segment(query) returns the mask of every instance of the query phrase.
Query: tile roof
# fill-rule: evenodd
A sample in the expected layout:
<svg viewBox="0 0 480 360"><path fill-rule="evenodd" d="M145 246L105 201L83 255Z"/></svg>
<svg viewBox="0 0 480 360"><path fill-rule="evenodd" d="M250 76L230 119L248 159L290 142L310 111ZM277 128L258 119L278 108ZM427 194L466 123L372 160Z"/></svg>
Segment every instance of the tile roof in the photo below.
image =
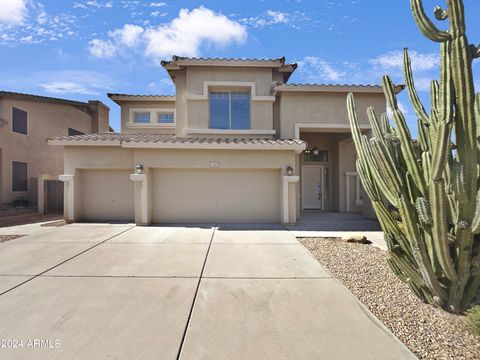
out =
<svg viewBox="0 0 480 360"><path fill-rule="evenodd" d="M115 93L107 93L107 96L110 97L126 97L145 98L150 98L154 97L154 98L158 97L163 98L167 98L167 99L171 98L175 99L175 95L170 95L142 94L133 94Z"/></svg>
<svg viewBox="0 0 480 360"><path fill-rule="evenodd" d="M202 137L182 138L171 135L153 134L144 133L132 134L105 132L103 133L78 135L74 136L64 136L48 138L48 141L53 143L58 142L64 143L69 142L73 145L87 142L91 144L96 142L101 143L110 143L115 144L130 143L147 144L145 143L156 144L185 144L189 145L202 144L224 145L229 144L245 145L284 146L307 145L303 140L293 139L268 139L246 138L229 138L207 137Z"/></svg>
<svg viewBox="0 0 480 360"><path fill-rule="evenodd" d="M88 106L88 103L84 102L77 101L65 99L51 97L35 95L31 94L12 92L6 91L0 91L0 97L7 97L21 99L33 100L37 101L52 102L59 103L76 106Z"/></svg>
<svg viewBox="0 0 480 360"><path fill-rule="evenodd" d="M290 83L286 84L279 84L274 86L274 90L279 91L299 90L314 91L346 91L355 90L367 92L369 91L378 92L383 92L383 89L381 85L363 84L333 84L311 83ZM405 85L396 85L397 92L401 92L405 87Z"/></svg>
<svg viewBox="0 0 480 360"><path fill-rule="evenodd" d="M262 62L270 62L274 61L285 62L285 57L275 58L228 58L222 57L224 58L214 57L216 58L208 57L180 57L182 56L173 55L172 57L172 61L183 60L190 60L211 61L229 61Z"/></svg>

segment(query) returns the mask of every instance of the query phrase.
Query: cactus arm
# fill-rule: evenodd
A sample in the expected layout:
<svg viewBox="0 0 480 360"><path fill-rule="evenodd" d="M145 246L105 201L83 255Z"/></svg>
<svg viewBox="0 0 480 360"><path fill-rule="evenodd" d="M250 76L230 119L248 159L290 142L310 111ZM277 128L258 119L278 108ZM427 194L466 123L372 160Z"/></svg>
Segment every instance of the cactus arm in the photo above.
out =
<svg viewBox="0 0 480 360"><path fill-rule="evenodd" d="M408 239L412 246L412 254L418 265L422 277L427 285L437 297L445 301L447 297L445 290L441 286L437 279L430 261L425 243L417 227L418 221L415 209L405 197L403 194L398 200L399 208L398 208L405 225L405 230Z"/></svg>
<svg viewBox="0 0 480 360"><path fill-rule="evenodd" d="M471 229L472 227L472 232L477 235L480 231L480 188L477 192L476 201L476 206L475 213L473 219Z"/></svg>
<svg viewBox="0 0 480 360"><path fill-rule="evenodd" d="M409 96L414 109L418 117L423 123L428 124L431 122L424 107L420 100L414 84L413 75L411 65L411 61L408 53L408 49L404 49L404 70L405 82L407 86Z"/></svg>
<svg viewBox="0 0 480 360"><path fill-rule="evenodd" d="M401 150L406 162L407 168L411 175L420 193L426 193L426 185L423 179L414 149L413 147L411 135L403 115L399 108L395 95L393 83L388 76L383 76L383 86L385 95L388 103L393 113L393 117L399 133L399 137L401 145Z"/></svg>
<svg viewBox="0 0 480 360"><path fill-rule="evenodd" d="M377 163L380 174L383 178L388 179L387 181L392 184L396 193L400 193L404 185L401 176L398 171L398 170L394 165L395 163L391 155L386 148L385 144L373 137L370 141L371 146L373 155Z"/></svg>
<svg viewBox="0 0 480 360"><path fill-rule="evenodd" d="M389 180L389 179L381 175L377 165L375 164L374 159L373 153L369 142L366 136L362 136L362 142L360 151L362 152L364 159L362 163L364 162L366 166L369 170L378 187L382 192L385 196L385 197L392 205L396 206L396 195L394 192L394 186ZM382 197L378 196L379 202Z"/></svg>
<svg viewBox="0 0 480 360"><path fill-rule="evenodd" d="M381 125L377 118L373 107L368 107L367 112L368 118L371 125L374 137L380 140L382 142L384 138L382 130Z"/></svg>
<svg viewBox="0 0 480 360"><path fill-rule="evenodd" d="M451 133L453 117L453 111L452 107L453 101L453 95L449 56L450 48L449 42L445 42L441 44L441 68L438 103L438 124L436 140L432 155L432 180L438 180L443 174L445 168L451 137Z"/></svg>
<svg viewBox="0 0 480 360"><path fill-rule="evenodd" d="M425 152L430 151L431 147L431 141L429 131L419 118L417 121L418 128L419 142L422 151Z"/></svg>
<svg viewBox="0 0 480 360"><path fill-rule="evenodd" d="M425 36L433 41L437 42L441 42L448 41L451 37L450 33L446 31L439 30L427 16L425 12L423 7L422 0L411 0L411 8L416 22L419 28Z"/></svg>
<svg viewBox="0 0 480 360"><path fill-rule="evenodd" d="M422 168L424 176L425 181L428 182L430 181L431 167L431 157L429 152L423 152L422 155Z"/></svg>
<svg viewBox="0 0 480 360"><path fill-rule="evenodd" d="M365 137L361 133L356 113L354 97L350 92L347 97L347 102L348 116L354 142L359 159L369 168L372 173L372 176L377 180L377 184L385 195L388 201L395 205L396 197L392 192L392 187L385 183L385 179L381 178L375 165L372 161L373 157L369 144Z"/></svg>
<svg viewBox="0 0 480 360"><path fill-rule="evenodd" d="M440 179L439 181L432 181L430 185L430 200L433 220L434 224L432 228L432 234L434 245L439 262L447 278L452 281L456 281L457 277L450 252L448 237L448 230L446 209L447 203L444 180Z"/></svg>

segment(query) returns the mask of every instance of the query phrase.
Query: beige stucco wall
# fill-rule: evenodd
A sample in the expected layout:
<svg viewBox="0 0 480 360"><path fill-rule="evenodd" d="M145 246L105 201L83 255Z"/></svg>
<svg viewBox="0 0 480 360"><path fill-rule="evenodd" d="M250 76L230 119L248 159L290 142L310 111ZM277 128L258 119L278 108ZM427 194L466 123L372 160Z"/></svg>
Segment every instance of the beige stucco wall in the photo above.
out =
<svg viewBox="0 0 480 360"><path fill-rule="evenodd" d="M150 111L150 109L176 109L175 101L123 101L121 107L121 132L128 133L150 133L171 134L171 135L175 134L175 127L162 128L160 127L138 127L130 123L131 109L145 109L145 111Z"/></svg>
<svg viewBox="0 0 480 360"><path fill-rule="evenodd" d="M280 92L281 97L279 114L280 116L280 137L285 138L295 138L295 123L306 124L326 124L349 125L346 104L346 99L347 93L309 92ZM383 94L359 93L355 93L355 98L358 116L360 124L369 124L366 111L369 106L373 106L376 110L378 117L381 113L386 111L386 104Z"/></svg>
<svg viewBox="0 0 480 360"><path fill-rule="evenodd" d="M75 211L75 220L81 220L82 214L82 182L81 173L86 169L130 169L133 175L135 164L143 164L145 171L149 174L156 169L212 169L211 162L220 164L219 169L270 169L279 171L279 183L283 184L283 177L288 166L294 166L296 161L295 151L271 150L233 150L171 149L128 149L117 147L70 146L65 149L65 174L74 175L75 197L74 203ZM291 218L288 222L294 223L297 216L295 186L289 186L288 200L290 200L288 213ZM137 208L142 204L138 201L141 191L136 189L136 200L132 200L132 206L136 207L135 216L139 224L140 215ZM149 205L149 217L151 217L151 205ZM242 197L241 190L236 196ZM68 207L68 197L64 207ZM152 191L150 187L149 191L150 195Z"/></svg>
<svg viewBox="0 0 480 360"><path fill-rule="evenodd" d="M63 174L63 148L50 146L46 142L47 137L68 135L68 127L87 133L91 132L91 118L89 114L69 105L46 102L8 98L0 98L0 118L4 119L9 123L0 127L0 151L1 155L0 166L0 203L8 203L16 199L28 199L32 204L36 204L37 184L37 178L39 174L46 174L56 176ZM29 192L12 192L12 161L28 162ZM12 132L12 106L28 112L28 135Z"/></svg>
<svg viewBox="0 0 480 360"><path fill-rule="evenodd" d="M185 73L185 79L176 77L177 96L193 96L204 95L204 82L208 81L225 82L250 82L255 84L255 96L271 96L271 85L273 80L272 73L272 69L266 68L230 68L220 67L216 68L212 67L188 67ZM210 125L209 101L207 96L207 99L201 100L187 100L185 104L177 103L177 112L181 106L185 106L185 122L179 122L176 134L185 135L184 128L201 129L208 129ZM252 98L250 105L251 115L251 130L273 130L273 101L258 101ZM216 90L246 90L250 91L250 87L232 86L209 87L209 91Z"/></svg>

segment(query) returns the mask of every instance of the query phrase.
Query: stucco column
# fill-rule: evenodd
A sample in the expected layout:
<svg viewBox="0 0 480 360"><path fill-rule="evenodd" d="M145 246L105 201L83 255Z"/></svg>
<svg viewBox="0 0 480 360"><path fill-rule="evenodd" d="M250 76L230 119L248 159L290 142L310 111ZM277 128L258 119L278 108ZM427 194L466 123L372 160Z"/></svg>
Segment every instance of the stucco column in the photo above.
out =
<svg viewBox="0 0 480 360"><path fill-rule="evenodd" d="M287 224L292 224L296 223L297 218L296 211L296 188L295 184L299 182L299 176L283 176L283 180L282 209L282 223Z"/></svg>
<svg viewBox="0 0 480 360"><path fill-rule="evenodd" d="M149 193L150 177L150 173L135 174L130 174L130 178L135 184L135 224L142 226L149 225L151 222L150 199Z"/></svg>
<svg viewBox="0 0 480 360"><path fill-rule="evenodd" d="M64 216L65 220L71 222L75 221L75 205L74 201L75 197L75 190L74 175L60 175L59 178L60 181L64 182Z"/></svg>

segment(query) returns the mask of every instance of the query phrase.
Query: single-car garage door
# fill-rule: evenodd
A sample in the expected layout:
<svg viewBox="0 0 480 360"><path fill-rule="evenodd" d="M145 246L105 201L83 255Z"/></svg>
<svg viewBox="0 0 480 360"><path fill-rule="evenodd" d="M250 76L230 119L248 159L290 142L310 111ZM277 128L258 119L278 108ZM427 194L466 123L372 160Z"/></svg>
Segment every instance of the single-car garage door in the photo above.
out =
<svg viewBox="0 0 480 360"><path fill-rule="evenodd" d="M156 169L153 174L153 223L240 223L244 222L261 223L278 223L280 219L280 172L273 170L202 170Z"/></svg>
<svg viewBox="0 0 480 360"><path fill-rule="evenodd" d="M83 170L83 219L93 221L134 221L134 184L129 178L130 170Z"/></svg>

